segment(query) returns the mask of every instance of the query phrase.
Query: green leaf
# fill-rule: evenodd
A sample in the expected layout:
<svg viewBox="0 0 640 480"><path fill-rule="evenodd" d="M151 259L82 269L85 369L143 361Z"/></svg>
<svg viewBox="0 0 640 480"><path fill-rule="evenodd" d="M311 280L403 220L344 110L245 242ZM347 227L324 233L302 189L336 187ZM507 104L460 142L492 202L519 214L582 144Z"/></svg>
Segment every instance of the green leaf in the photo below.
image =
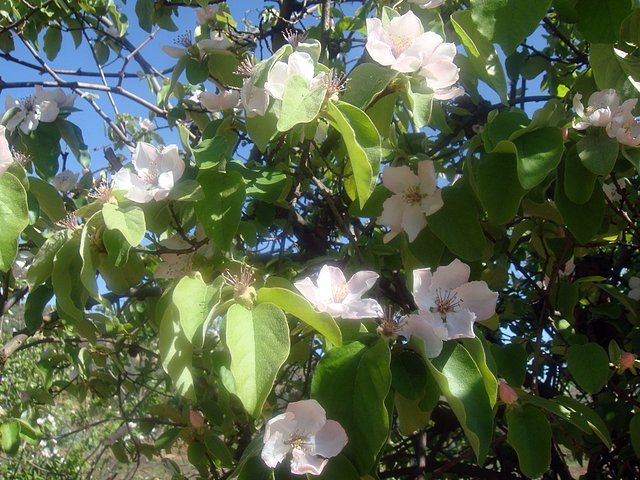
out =
<svg viewBox="0 0 640 480"><path fill-rule="evenodd" d="M42 285L30 292L25 303L25 310L24 314L25 324L30 333L34 333L39 329L43 322L43 311L52 298L54 292L47 286Z"/></svg>
<svg viewBox="0 0 640 480"><path fill-rule="evenodd" d="M145 31L150 33L153 26L154 12L154 0L136 0L135 11L138 21L140 27Z"/></svg>
<svg viewBox="0 0 640 480"><path fill-rule="evenodd" d="M471 164L478 196L488 215L489 221L499 224L510 222L517 213L522 199L526 193L518 181L517 164L517 157L510 154L484 154L478 159L473 159Z"/></svg>
<svg viewBox="0 0 640 480"><path fill-rule="evenodd" d="M486 390L482 373L471 355L462 345L450 342L439 356L427 365L435 378L442 392L461 425L476 455L479 464L484 463L491 441L493 430L493 413L490 399Z"/></svg>
<svg viewBox="0 0 640 480"><path fill-rule="evenodd" d="M631 11L632 1L628 0L602 1L600 0L578 0L576 6L576 10L581 13L578 17L577 28L589 42L598 43L607 43L611 44L616 43L619 37L620 28L623 21Z"/></svg>
<svg viewBox="0 0 640 480"><path fill-rule="evenodd" d="M587 424L590 430L597 435L607 448L612 449L612 444L609 432L606 424L594 410L588 406L572 398L563 396L557 396L552 400L560 404L565 413L565 417L569 417L571 422L577 418L579 418Z"/></svg>
<svg viewBox="0 0 640 480"><path fill-rule="evenodd" d="M334 345L339 346L343 343L340 329L331 315L325 312L319 312L302 296L286 288L274 287L265 288L258 289L257 296L258 302L263 303L268 302L276 305L286 312L296 317L314 329L328 340Z"/></svg>
<svg viewBox="0 0 640 480"><path fill-rule="evenodd" d="M317 117L324 102L327 90L327 84L322 82L312 90L305 79L299 75L293 75L286 80L281 109L278 119L277 126L278 131L283 132L287 131L299 124L309 123Z"/></svg>
<svg viewBox="0 0 640 480"><path fill-rule="evenodd" d="M18 248L18 237L22 231L26 228L29 223L28 217L27 196L25 189L17 177L8 172L0 175L0 224L2 227L0 230L0 271L6 271L10 269L16 257Z"/></svg>
<svg viewBox="0 0 640 480"><path fill-rule="evenodd" d="M345 480L360 480L361 477L354 466L345 455L341 454L331 458L319 476L308 474L307 476L307 480L338 480L336 479Z"/></svg>
<svg viewBox="0 0 640 480"><path fill-rule="evenodd" d="M590 199L586 202L582 204L577 204L569 200L564 191L564 167L560 166L559 179L556 183L555 194L555 203L569 229L579 242L584 244L589 242L593 236L597 233L602 223L604 217L605 209L604 195L601 188L594 188Z"/></svg>
<svg viewBox="0 0 640 480"><path fill-rule="evenodd" d="M341 135L347 149L350 165L353 173L359 204L362 209L374 188L382 154L379 134L375 126L366 114L358 108L343 102L328 102L326 115L330 123Z"/></svg>
<svg viewBox="0 0 640 480"><path fill-rule="evenodd" d="M0 445L5 453L9 455L14 455L18 452L20 444L20 424L16 421L9 421L11 422L3 423L0 427Z"/></svg>
<svg viewBox="0 0 640 480"><path fill-rule="evenodd" d="M526 405L522 408L508 408L506 414L508 428L507 441L516 451L520 468L527 477L536 478L548 471L551 459L551 427L547 418L537 407Z"/></svg>
<svg viewBox="0 0 640 480"><path fill-rule="evenodd" d="M591 198L596 181L597 176L586 168L579 157L575 147L571 147L567 152L565 159L563 185L565 194L570 201L577 204L584 204Z"/></svg>
<svg viewBox="0 0 640 480"><path fill-rule="evenodd" d="M62 38L62 33L60 27L56 26L51 26L53 27L49 27L43 37L43 49L46 55L49 60L54 60L58 54L61 48Z"/></svg>
<svg viewBox="0 0 640 480"><path fill-rule="evenodd" d="M394 403L398 418L398 427L401 434L407 436L428 426L431 415L429 411L425 411L420 407L421 399L415 400L411 400L396 392L394 399Z"/></svg>
<svg viewBox="0 0 640 480"><path fill-rule="evenodd" d="M89 168L91 159L88 147L84 141L81 129L76 125L68 121L61 118L59 118L55 121L58 127L62 138L66 143L76 159L83 168Z"/></svg>
<svg viewBox="0 0 640 480"><path fill-rule="evenodd" d="M102 212L106 228L110 230L116 230L120 232L129 244L133 247L138 246L144 237L146 230L145 219L143 210L139 207L134 205L124 208L118 206L110 203L103 204Z"/></svg>
<svg viewBox="0 0 640 480"><path fill-rule="evenodd" d="M240 173L244 179L246 190L246 194L256 199L269 203L274 203L285 199L291 188L293 181L291 177L284 173L277 171L272 168L261 168L256 165L252 165L252 168L248 168L243 164L236 161L232 161L227 164L227 171L232 171Z"/></svg>
<svg viewBox="0 0 640 480"><path fill-rule="evenodd" d="M471 6L472 18L480 33L489 41L499 43L506 55L513 53L526 37L533 33L551 5L551 0L538 0L534 1L526 0L471 0Z"/></svg>
<svg viewBox="0 0 640 480"><path fill-rule="evenodd" d="M56 222L65 217L67 213L65 209L63 199L54 186L36 177L29 177L29 192L33 194L36 198L40 208L49 218L52 222Z"/></svg>
<svg viewBox="0 0 640 480"><path fill-rule="evenodd" d="M380 338L375 337L367 344L357 341L329 350L321 359L312 378L311 395L327 410L327 418L338 421L346 430L349 441L342 453L351 461L361 475L369 472L374 465L379 452L386 442L389 429L389 416L384 403L391 385L390 356L388 344Z"/></svg>
<svg viewBox="0 0 640 480"><path fill-rule="evenodd" d="M544 127L539 129L521 134L514 139L515 135L511 136L511 140L516 147L518 152L518 177L523 188L530 189L541 183L549 173L556 169L560 162L564 148L563 146L562 129L555 127Z"/></svg>
<svg viewBox="0 0 640 480"><path fill-rule="evenodd" d="M635 414L631 419L629 423L629 435L630 433L632 447L635 454L640 459L640 414Z"/></svg>
<svg viewBox="0 0 640 480"><path fill-rule="evenodd" d="M212 319L215 307L219 303L223 279L219 276L214 283L210 285L206 284L199 272L195 272L192 276L186 276L180 279L173 291L172 300L178 312L181 327L186 338L195 345L196 335L200 330L200 345L204 340L203 332Z"/></svg>
<svg viewBox="0 0 640 480"><path fill-rule="evenodd" d="M495 344L490 345L491 353L497 366L498 376L505 379L511 386L519 386L523 384L526 376L527 360L527 353L524 347L517 343L512 343L502 346Z"/></svg>
<svg viewBox="0 0 640 480"><path fill-rule="evenodd" d="M426 366L421 356L412 350L401 350L394 352L391 358L392 385L394 390L404 397L409 400L414 400L421 399L424 395L426 384Z"/></svg>
<svg viewBox="0 0 640 480"><path fill-rule="evenodd" d="M55 233L45 241L36 254L27 272L27 283L31 291L38 286L46 282L50 276L53 268L53 264L55 256L58 251L67 241L70 237L68 230L62 230Z"/></svg>
<svg viewBox="0 0 640 480"><path fill-rule="evenodd" d="M527 127L531 121L525 112L516 108L511 108L510 110L499 112L493 115L496 111L491 112L489 116L490 120L486 125L481 134L485 149L489 153L493 153L500 142L508 140L516 132ZM509 153L504 151L496 152L497 153Z"/></svg>
<svg viewBox="0 0 640 480"><path fill-rule="evenodd" d="M470 59L471 63L480 79L484 81L497 92L501 100L505 105L508 103L506 78L501 62L493 45L483 36L479 33L473 20L471 10L456 11L451 17L451 21L454 28L461 40Z"/></svg>
<svg viewBox="0 0 640 480"><path fill-rule="evenodd" d="M441 209L427 218L428 224L433 232L451 252L467 261L475 261L482 258L486 243L483 231L480 224L480 215L476 200L466 180L462 179L451 186L443 189L442 193L444 205ZM464 231L464 235L459 234Z"/></svg>
<svg viewBox="0 0 640 480"><path fill-rule="evenodd" d="M289 355L290 344L287 320L282 310L275 305L267 303L258 304L253 310L248 310L237 303L229 309L226 319L225 341L231 357L230 369L235 382L235 392L248 412L256 418L260 415L265 401L271 390L278 371Z"/></svg>
<svg viewBox="0 0 640 480"><path fill-rule="evenodd" d="M637 97L640 90L640 59L628 54L625 52L616 48L612 45L600 44L591 44L589 51L589 58L594 79L599 89L614 88L622 100Z"/></svg>
<svg viewBox="0 0 640 480"><path fill-rule="evenodd" d="M354 68L349 74L345 90L341 97L342 101L349 103L365 111L369 105L383 92L392 80L396 77L398 73L390 68L379 65L375 63L361 63Z"/></svg>
<svg viewBox="0 0 640 480"><path fill-rule="evenodd" d="M199 181L205 194L205 198L196 202L195 207L196 216L202 225L208 237L212 239L216 246L222 249L229 248L238 228L241 219L242 209L246 196L243 177L238 173L231 171L225 173L212 170L201 170L198 176Z"/></svg>
<svg viewBox="0 0 640 480"><path fill-rule="evenodd" d="M159 350L162 366L172 380L175 390L181 395L192 400L196 399L192 369L193 347L184 334L181 326L177 309L171 300L172 296L171 290L167 290L160 300L156 309L157 314L161 318L159 334Z"/></svg>
<svg viewBox="0 0 640 480"><path fill-rule="evenodd" d="M618 156L619 148L618 140L602 135L598 136L588 135L579 140L576 146L577 154L583 165L587 169L595 175L606 176L612 171Z"/></svg>
<svg viewBox="0 0 640 480"><path fill-rule="evenodd" d="M265 152L268 144L278 132L277 128L278 116L275 112L275 109L272 105L263 116L247 117L245 121L248 135L261 152Z"/></svg>
<svg viewBox="0 0 640 480"><path fill-rule="evenodd" d="M411 81L406 81L406 92L407 98L411 111L414 124L417 130L430 124L433 104L433 93L423 93L416 89L416 85L412 85Z"/></svg>
<svg viewBox="0 0 640 480"><path fill-rule="evenodd" d="M57 126L53 123L40 122L36 130L27 135L20 135L14 146L17 150L29 155L39 176L45 179L52 178L58 172L59 166L58 160L61 153L60 144L60 134Z"/></svg>
<svg viewBox="0 0 640 480"><path fill-rule="evenodd" d="M203 61L197 60L188 56L185 63L186 79L192 84L198 84L203 82L207 80L209 75L208 63Z"/></svg>
<svg viewBox="0 0 640 480"><path fill-rule="evenodd" d="M100 299L96 278L96 273L97 253L93 244L93 239L91 235L91 230L100 221L100 215L96 213L83 225L80 243L80 255L82 259L81 278L81 282L93 298Z"/></svg>
<svg viewBox="0 0 640 480"><path fill-rule="evenodd" d="M592 393L596 393L600 391L608 381L609 375L609 360L606 351L599 345L595 343L588 343L583 345L576 344L569 347L567 354L567 362L569 371L578 385L587 392Z"/></svg>
<svg viewBox="0 0 640 480"><path fill-rule="evenodd" d="M60 316L65 319L72 320L76 326L80 325L84 320L84 310L87 297L86 291L80 281L81 276L82 260L79 253L80 241L79 237L74 237L67 242L59 249L55 255L51 276L51 280L56 299L56 307Z"/></svg>

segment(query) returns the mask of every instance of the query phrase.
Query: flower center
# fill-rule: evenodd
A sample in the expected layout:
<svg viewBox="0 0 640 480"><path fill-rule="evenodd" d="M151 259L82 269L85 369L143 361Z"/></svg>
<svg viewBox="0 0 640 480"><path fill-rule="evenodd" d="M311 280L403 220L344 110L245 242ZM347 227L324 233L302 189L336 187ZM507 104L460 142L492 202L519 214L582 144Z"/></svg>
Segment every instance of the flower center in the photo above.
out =
<svg viewBox="0 0 640 480"><path fill-rule="evenodd" d="M297 449L305 452L309 450L311 446L311 442L309 440L307 436L299 432L296 432L289 438L288 443L292 449Z"/></svg>
<svg viewBox="0 0 640 480"><path fill-rule="evenodd" d="M20 102L22 109L28 112L34 111L37 103L34 96L30 96L23 98Z"/></svg>
<svg viewBox="0 0 640 480"><path fill-rule="evenodd" d="M408 48L410 47L413 41L410 37L401 34L397 34L389 34L389 38L392 44L392 52L395 57L399 55Z"/></svg>
<svg viewBox="0 0 640 480"><path fill-rule="evenodd" d="M345 298L347 297L348 293L348 291L345 284L345 286L339 287L333 287L332 290L333 298L335 303L342 303Z"/></svg>
<svg viewBox="0 0 640 480"><path fill-rule="evenodd" d="M185 33L178 36L174 39L174 44L182 46L186 48L191 48L189 47L193 46L193 41L192 36L190 32Z"/></svg>
<svg viewBox="0 0 640 480"><path fill-rule="evenodd" d="M408 205L416 205L422 203L423 196L418 185L413 186L409 187L403 192L403 196L404 202Z"/></svg>
<svg viewBox="0 0 640 480"><path fill-rule="evenodd" d="M437 288L435 294L435 306L431 308L431 313L439 313L443 321L446 320L447 314L455 312L458 307L460 307L462 300L457 298L457 293L451 290Z"/></svg>

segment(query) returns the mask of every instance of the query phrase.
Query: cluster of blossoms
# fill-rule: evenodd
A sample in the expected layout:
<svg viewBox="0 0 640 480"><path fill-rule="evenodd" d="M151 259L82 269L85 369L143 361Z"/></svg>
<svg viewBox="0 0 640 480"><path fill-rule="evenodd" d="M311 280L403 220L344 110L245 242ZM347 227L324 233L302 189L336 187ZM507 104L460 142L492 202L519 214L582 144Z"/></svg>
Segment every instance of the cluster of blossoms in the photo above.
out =
<svg viewBox="0 0 640 480"><path fill-rule="evenodd" d="M132 161L135 172L125 168L120 169L113 177L113 190L126 190L125 197L137 203L147 203L153 200L160 201L168 196L176 181L182 177L185 169L185 162L180 158L177 145L161 146L157 147L145 142L137 142Z"/></svg>
<svg viewBox="0 0 640 480"><path fill-rule="evenodd" d="M217 31L211 37L200 40L194 44L193 38L190 32L181 35L175 38L173 46L169 45L160 46L167 55L178 59L187 55L192 55L197 58L201 58L208 54L213 52L227 54L231 54L230 48L232 44L228 37L223 32Z"/></svg>
<svg viewBox="0 0 640 480"><path fill-rule="evenodd" d="M419 312L404 317L394 330L405 337L414 335L424 340L427 357L435 357L441 352L444 341L461 338L474 338L473 324L477 321L486 320L495 314L497 293L490 290L484 281L469 281L470 267L457 259L447 265L439 268L433 273L430 268L413 270L413 296ZM324 265L320 271L315 285L309 276L293 284L320 312L327 312L335 317L350 319L383 318L383 309L376 300L362 297L375 283L379 275L371 271L361 271L354 274L348 282L340 268Z"/></svg>
<svg viewBox="0 0 640 480"><path fill-rule="evenodd" d="M454 86L459 79L459 69L453 61L457 51L454 43L446 43L440 35L434 32L424 32L421 21L413 12L409 11L403 15L393 18L385 26L379 18L367 18L367 38L366 49L373 60L382 65L402 73L415 73L434 94L434 98L441 100L447 100L464 94L464 89ZM433 3L439 2L421 2L422 4ZM431 5L430 8L438 5Z"/></svg>
<svg viewBox="0 0 640 480"><path fill-rule="evenodd" d="M382 215L376 220L379 224L389 227L390 231L386 233L383 239L385 243L390 241L403 230L407 232L410 241L414 241L422 229L427 226L426 217L438 211L443 205L441 190L437 188L435 170L433 162L428 160L419 162L417 176L408 166L392 167L386 167L382 174L382 184L394 194L384 202Z"/></svg>
<svg viewBox="0 0 640 480"><path fill-rule="evenodd" d="M578 130L584 130L590 127L604 127L607 134L610 138L614 138L621 144L633 147L640 146L640 123L632 113L638 101L636 98L626 100L621 105L619 97L614 89L607 89L591 94L586 109L581 101L582 95L578 93L574 96L573 103L574 109L579 119L573 122L573 127Z"/></svg>
<svg viewBox="0 0 640 480"><path fill-rule="evenodd" d="M18 127L23 133L27 134L38 127L39 122L50 123L55 121L61 111L72 108L77 94L65 94L63 90L59 88L51 89L45 89L40 86L36 86L34 95L25 98L21 100L14 99L11 95L7 95L5 103L6 110L17 109L7 122L6 129L12 132Z"/></svg>

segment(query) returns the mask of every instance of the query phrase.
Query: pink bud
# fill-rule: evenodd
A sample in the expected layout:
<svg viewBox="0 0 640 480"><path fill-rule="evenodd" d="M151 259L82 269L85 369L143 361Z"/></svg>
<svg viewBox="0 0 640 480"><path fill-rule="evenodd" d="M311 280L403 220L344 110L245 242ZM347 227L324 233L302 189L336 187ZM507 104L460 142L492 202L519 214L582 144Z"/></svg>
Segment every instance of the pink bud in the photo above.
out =
<svg viewBox="0 0 640 480"><path fill-rule="evenodd" d="M619 361L620 365L626 368L632 368L634 365L637 355L627 352L625 352L621 354Z"/></svg>
<svg viewBox="0 0 640 480"><path fill-rule="evenodd" d="M191 410L189 416L191 425L195 428L199 428L203 426L205 424L205 420L201 413L200 412L195 410Z"/></svg>
<svg viewBox="0 0 640 480"><path fill-rule="evenodd" d="M568 141L568 136L569 132L568 128L564 128L563 127L562 132L563 143L566 143L567 139Z"/></svg>
<svg viewBox="0 0 640 480"><path fill-rule="evenodd" d="M518 395L516 391L505 382L501 382L499 385L499 392L500 400L504 402L505 404L510 405L517 401Z"/></svg>

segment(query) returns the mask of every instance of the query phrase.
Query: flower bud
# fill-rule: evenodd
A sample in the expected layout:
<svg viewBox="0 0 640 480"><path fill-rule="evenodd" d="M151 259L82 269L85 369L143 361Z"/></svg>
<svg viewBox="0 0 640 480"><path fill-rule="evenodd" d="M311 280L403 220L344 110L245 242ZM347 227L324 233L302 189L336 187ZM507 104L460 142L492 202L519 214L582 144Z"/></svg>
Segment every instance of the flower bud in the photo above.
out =
<svg viewBox="0 0 640 480"><path fill-rule="evenodd" d="M190 422L193 427L195 428L199 428L203 426L204 426L205 422L204 418L200 412L196 410L190 410L189 417Z"/></svg>
<svg viewBox="0 0 640 480"><path fill-rule="evenodd" d="M499 387L499 394L500 400L504 402L505 404L510 405L517 401L518 395L516 391L505 382L500 382Z"/></svg>
<svg viewBox="0 0 640 480"><path fill-rule="evenodd" d="M626 368L630 368L634 367L635 361L637 357L638 356L629 352L623 352L620 357L619 362L621 366Z"/></svg>

